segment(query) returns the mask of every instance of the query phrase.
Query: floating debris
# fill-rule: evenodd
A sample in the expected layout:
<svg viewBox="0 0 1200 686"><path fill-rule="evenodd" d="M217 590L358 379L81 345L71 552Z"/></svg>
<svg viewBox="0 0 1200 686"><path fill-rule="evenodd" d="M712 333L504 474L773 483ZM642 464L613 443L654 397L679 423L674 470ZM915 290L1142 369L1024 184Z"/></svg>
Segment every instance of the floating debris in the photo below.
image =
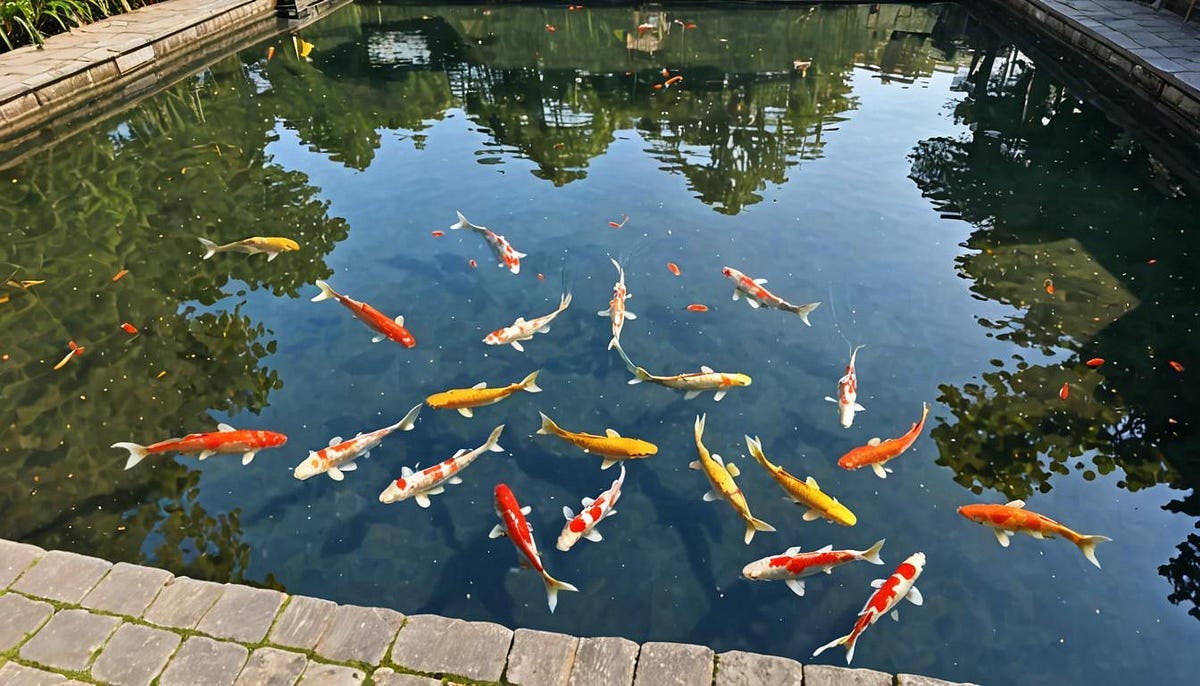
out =
<svg viewBox="0 0 1200 686"><path fill-rule="evenodd" d="M681 276L681 270L676 264L672 262L667 262L667 268L673 275L677 276Z"/></svg>
<svg viewBox="0 0 1200 686"><path fill-rule="evenodd" d="M1061 388L1059 392L1060 399L1067 400L1069 396L1069 383L1064 383Z"/></svg>
<svg viewBox="0 0 1200 686"><path fill-rule="evenodd" d="M1179 372L1184 372L1184 366L1178 362L1174 360L1170 360L1168 363L1174 371Z"/></svg>
<svg viewBox="0 0 1200 686"><path fill-rule="evenodd" d="M1053 281L1047 277L1043 283L1044 288L1047 293L1052 295L1055 293L1055 289Z"/></svg>
<svg viewBox="0 0 1200 686"><path fill-rule="evenodd" d="M1097 357L1088 360L1085 364L1089 367L1094 368L1099 367L1105 363L1105 359Z"/></svg>

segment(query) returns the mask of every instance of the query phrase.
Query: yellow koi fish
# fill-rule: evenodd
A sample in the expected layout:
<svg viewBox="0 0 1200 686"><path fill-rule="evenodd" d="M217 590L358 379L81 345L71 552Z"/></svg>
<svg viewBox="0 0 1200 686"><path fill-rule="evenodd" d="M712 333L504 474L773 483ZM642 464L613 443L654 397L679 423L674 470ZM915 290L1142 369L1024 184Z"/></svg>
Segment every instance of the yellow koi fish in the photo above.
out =
<svg viewBox="0 0 1200 686"><path fill-rule="evenodd" d="M241 252L251 254L265 253L269 255L267 261L272 261L282 252L298 251L300 247L298 243L292 239L281 237L264 237L256 236L222 245L218 245L204 238L197 237L206 251L202 259L209 259L215 254L223 252Z"/></svg>
<svg viewBox="0 0 1200 686"><path fill-rule="evenodd" d="M722 401L730 388L749 386L752 382L751 376L741 373L717 372L706 366L701 366L700 372L688 373L666 376L653 375L643 368L633 364L618 342L614 338L614 345L629 370L635 377L627 382L632 385L647 381L671 388L685 391L685 400L693 399L703 392L714 391L714 401Z"/></svg>
<svg viewBox="0 0 1200 686"><path fill-rule="evenodd" d="M810 476L803 481L768 460L762 450L760 438L745 436L746 443L750 453L760 465L764 467L793 501L809 508L803 515L804 521L811 521L823 517L832 522L846 526L855 526L857 519L853 512L820 489L814 478Z"/></svg>
<svg viewBox="0 0 1200 686"><path fill-rule="evenodd" d="M428 396L424 402L434 409L455 409L463 416L469 418L473 416L472 408L497 403L519 391L537 393L543 391L535 382L540 369L526 376L520 383L513 383L504 387L488 388L485 382L481 382L468 389L453 389Z"/></svg>
<svg viewBox="0 0 1200 686"><path fill-rule="evenodd" d="M713 488L702 497L707 503L723 497L746 522L745 543L750 543L756 531L775 531L774 527L752 516L747 501L733 479L741 473L733 463L725 464L719 455L709 453L701 441L705 423L705 415L696 417L694 432L695 439L700 459L689 463L690 468L704 471Z"/></svg>
<svg viewBox="0 0 1200 686"><path fill-rule="evenodd" d="M612 428L606 430L606 436L602 436L568 431L560 427L543 413L539 412L542 422L541 427L536 433L542 435L554 435L590 453L605 457L600 469L607 469L620 460L643 458L656 454L658 449L655 444L639 439L622 437Z"/></svg>

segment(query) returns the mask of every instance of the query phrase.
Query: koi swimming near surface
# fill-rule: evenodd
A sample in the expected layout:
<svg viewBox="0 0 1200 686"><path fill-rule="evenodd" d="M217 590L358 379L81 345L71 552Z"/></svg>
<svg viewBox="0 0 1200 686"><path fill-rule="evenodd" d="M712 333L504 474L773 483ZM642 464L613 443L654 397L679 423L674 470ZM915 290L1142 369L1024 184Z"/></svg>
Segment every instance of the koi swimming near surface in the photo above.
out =
<svg viewBox="0 0 1200 686"><path fill-rule="evenodd" d="M380 502L388 504L410 498L414 499L421 508L427 508L432 504L428 496L442 494L445 490L444 484L456 485L463 482L459 473L486 452L506 452L497 442L505 425L501 424L493 430L484 444L473 450L462 449L446 460L420 471L416 471L406 466L401 469L401 477L392 482L379 495Z"/></svg>
<svg viewBox="0 0 1200 686"><path fill-rule="evenodd" d="M527 321L521 316L510 326L496 330L488 334L482 341L487 345L510 345L519 352L523 352L524 348L519 341L532 339L534 333L548 333L550 329L550 323L570 305L572 297L570 293L566 293L562 297L556 310L546 315Z"/></svg>
<svg viewBox="0 0 1200 686"><path fill-rule="evenodd" d="M922 572L926 561L925 555L919 551L909 557L886 579L877 579L870 584L877 589L871 596L860 612L851 633L824 645L813 652L814 657L829 648L839 645L845 646L847 665L852 661L857 640L864 631L881 617L890 612L893 619L899 621L898 611L893 608L902 600L906 598L915 605L923 605L923 597L914 584Z"/></svg>
<svg viewBox="0 0 1200 686"><path fill-rule="evenodd" d="M503 236L496 233L485 227L470 223L461 212L456 212L459 221L449 227L451 230L466 229L471 229L481 234L496 254L499 261L498 267L507 267L512 274L520 274L520 259L526 257L527 254L516 251Z"/></svg>
<svg viewBox="0 0 1200 686"><path fill-rule="evenodd" d="M568 431L560 427L543 413L539 412L541 419L541 426L536 433L542 435L553 435L584 450L586 453L598 455L604 458L601 469L607 469L620 460L643 458L656 454L658 449L655 444L639 439L623 437L611 428L606 430L606 435L602 436Z"/></svg>
<svg viewBox="0 0 1200 686"><path fill-rule="evenodd" d="M149 455L167 453L199 453L198 460L204 460L215 454L242 453L242 465L250 464L257 452L263 449L280 446L286 443L287 437L280 433L256 430L238 430L228 424L220 423L217 432L199 433L188 434L182 438L171 438L146 446L130 442L120 442L112 444L111 448L121 448L130 452L125 467L127 471Z"/></svg>
<svg viewBox="0 0 1200 686"><path fill-rule="evenodd" d="M621 346L617 344L615 348L634 377L627 382L631 385L649 381L666 387L685 391L684 400L693 399L703 392L714 391L714 402L722 400L730 388L750 386L753 380L747 374L735 373L717 372L706 366L701 366L700 372L679 374L670 376L661 376L653 375L643 368L633 364Z"/></svg>
<svg viewBox="0 0 1200 686"><path fill-rule="evenodd" d="M314 283L320 288L321 292L310 300L314 303L329 299L335 299L354 314L358 318L380 334L372 338L372 343L377 343L387 339L394 341L407 348L415 347L416 341L412 334L404 325L404 319L402 315L391 319L372 306L336 292L324 280L318 280Z"/></svg>
<svg viewBox="0 0 1200 686"><path fill-rule="evenodd" d="M357 457L370 457L370 451L379 445L385 437L397 430L408 431L414 427L417 417L422 406L418 403L397 423L366 434L360 433L350 440L344 440L340 437L335 437L330 440L328 446L318 451L310 451L308 457L294 468L294 478L301 480L306 480L324 472L335 481L343 481L345 472L357 470Z"/></svg>
<svg viewBox="0 0 1200 686"><path fill-rule="evenodd" d="M747 564L742 571L743 578L754 581L785 580L787 586L798 596L805 596L805 583L802 578L820 573L831 574L833 569L842 565L857 561L865 561L878 565L884 564L879 555L885 541L881 539L866 550L833 550L832 545L828 545L814 552L803 553L799 546L792 547L780 554L766 557Z"/></svg>
<svg viewBox="0 0 1200 686"><path fill-rule="evenodd" d="M267 262L273 261L281 252L299 251L300 247L296 241L283 237L265 237L255 236L222 245L218 245L210 240L200 237L198 239L206 251L202 259L209 259L218 253L229 252L240 252L250 254L268 254Z"/></svg>
<svg viewBox="0 0 1200 686"><path fill-rule="evenodd" d="M469 389L453 389L428 396L424 402L434 409L454 409L467 418L473 417L472 408L494 404L520 391L538 393L543 390L535 383L540 370L536 370L528 375L520 382L510 384L502 387L488 388L486 382L480 382Z"/></svg>
<svg viewBox="0 0 1200 686"><path fill-rule="evenodd" d="M738 301L743 294L751 308L770 307L797 314L806 325L811 326L808 315L820 306L821 302L815 302L802 305L793 305L767 290L764 286L768 281L762 278L754 279L735 269L728 267L723 267L722 274L734 283L733 301Z"/></svg>
<svg viewBox="0 0 1200 686"><path fill-rule="evenodd" d="M882 441L877 437L873 438L865 445L857 447L843 455L838 461L838 465L844 469L853 470L869 466L879 478L886 478L891 469L883 466L889 461L897 457L911 447L923 430L929 409L928 404L923 402L923 413L919 422L913 423L909 431L900 437Z"/></svg>
<svg viewBox="0 0 1200 686"><path fill-rule="evenodd" d="M857 379L855 366L857 351L865 346L859 345L853 349L845 373L838 381L838 395L837 399L825 395L825 401L833 402L838 405L840 423L845 428L850 428L854 419L855 411L866 411L863 406L857 403Z"/></svg>
<svg viewBox="0 0 1200 686"><path fill-rule="evenodd" d="M542 577L546 588L549 609L553 613L557 604L557 595L559 591L579 591L575 586L555 579L545 570L532 535L532 527L525 517L530 511L530 506L521 507L510 488L504 483L496 485L494 493L495 511L501 522L494 527L489 534L489 538L496 538L507 535L512 541L517 550Z"/></svg>
<svg viewBox="0 0 1200 686"><path fill-rule="evenodd" d="M757 531L774 532L775 528L769 524L754 517L751 513L745 497L733 479L741 473L733 463L724 463L719 455L710 453L702 442L706 415L701 415L696 418L694 426L694 436L698 452L700 458L688 464L690 468L703 471L712 486L711 490L705 493L702 500L709 502L719 499L726 500L746 523L744 542L749 545Z"/></svg>
<svg viewBox="0 0 1200 686"><path fill-rule="evenodd" d="M958 508L959 514L970 520L992 528L999 543L1004 547L1009 547L1009 534L1024 533L1038 539L1051 538L1059 535L1077 546L1090 563L1100 569L1100 564L1095 555L1095 547L1098 543L1112 541L1108 537L1100 535L1083 535L1046 516L1024 509L1025 503L1021 500L1014 500L1004 505L988 504L978 504L966 505Z"/></svg>
<svg viewBox="0 0 1200 686"><path fill-rule="evenodd" d="M618 280L614 283L613 294L608 309L597 312L598 316L610 317L612 329L612 338L608 345L609 350L619 344L619 340L625 319L633 320L637 318L635 314L626 310L624 301L630 297L626 288L624 271L620 264L614 259L610 258L618 273Z"/></svg>
<svg viewBox="0 0 1200 686"><path fill-rule="evenodd" d="M845 526L854 526L857 521L856 515L834 498L822 491L814 478L810 476L805 480L801 480L768 460L762 450L761 441L756 437L745 436L746 443L751 456L764 467L793 501L808 508L803 516L804 521L811 521L821 518Z"/></svg>
<svg viewBox="0 0 1200 686"><path fill-rule="evenodd" d="M576 516L569 506L564 506L563 513L567 521L557 540L556 546L558 550L566 552L582 538L598 543L604 539L595 528L600 522L610 516L616 514L615 505L620 496L626 472L623 464L619 475L609 488L594 499L586 497L582 499L582 509Z"/></svg>

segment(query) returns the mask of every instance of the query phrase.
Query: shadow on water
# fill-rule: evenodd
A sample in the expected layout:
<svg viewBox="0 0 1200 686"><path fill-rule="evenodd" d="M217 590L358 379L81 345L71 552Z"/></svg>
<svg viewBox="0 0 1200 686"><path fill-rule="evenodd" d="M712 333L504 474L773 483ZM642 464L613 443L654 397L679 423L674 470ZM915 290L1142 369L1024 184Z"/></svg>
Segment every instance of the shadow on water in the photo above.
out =
<svg viewBox="0 0 1200 686"><path fill-rule="evenodd" d="M1044 75L1029 60L981 28L971 70L956 88L966 95L953 111L956 119L972 128L970 136L922 140L912 154L911 177L941 213L976 225L956 264L976 297L1008 306L1005 316L977 319L990 336L1028 348L1030 353L992 362L996 369L963 386L941 385L938 402L949 408L955 421L938 425L930 432L940 448L939 464L953 469L955 481L977 494L993 488L1012 500L1050 491L1055 477L1077 471L1088 481L1120 470L1119 486L1133 492L1161 484L1193 492L1163 508L1199 517L1200 463L1192 421L1200 396L1168 363L1194 350L1200 284L1185 252L1160 250L1173 232L1193 224L1198 208L1193 191L1123 132ZM1179 544L1179 556L1158 569L1175 587L1169 601L1194 605L1188 612L1200 619L1196 582L1196 535ZM1107 361L1096 369L1084 363L1094 357ZM1081 207L1089 208L1087 222L1079 220Z"/></svg>

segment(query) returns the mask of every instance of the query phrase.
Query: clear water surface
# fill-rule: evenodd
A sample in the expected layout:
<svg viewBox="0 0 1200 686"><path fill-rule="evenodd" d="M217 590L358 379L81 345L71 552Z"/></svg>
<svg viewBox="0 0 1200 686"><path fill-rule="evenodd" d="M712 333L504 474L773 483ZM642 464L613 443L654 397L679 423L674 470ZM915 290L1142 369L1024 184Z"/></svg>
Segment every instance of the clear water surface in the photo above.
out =
<svg viewBox="0 0 1200 686"><path fill-rule="evenodd" d="M798 657L847 632L876 579L916 550L927 553L923 607L902 605L901 622L881 621L863 636L853 665L986 683L1157 683L1195 671L1200 595L1196 329L1200 282L1192 265L1197 193L1124 132L958 5L639 9L355 4L298 33L223 59L156 96L2 170L0 261L12 279L46 282L0 293L0 536L216 579L242 581L335 599L580 634L691 642ZM540 367L542 395L522 394L466 418L425 408L414 431L392 437L343 482L292 479L291 467L331 438L386 426L433 391L511 382ZM553 438L534 436L539 408L568 428L599 433L607 427L658 443L658 456L631 464L618 515L601 526L605 542L554 551L563 507L606 489L616 472ZM628 381L602 317L615 276L608 254L622 259L632 297L623 339L631 357L657 374L695 371L701 364L754 376L720 403ZM286 432L291 440L243 469L236 457L151 459L128 472L114 441L148 442L214 427L219 422ZM1109 535L1096 570L1070 543L1017 537L1008 549L954 512L960 504L1016 499L1083 532ZM811 581L803 599L780 584L741 581L744 563L792 546L864 548L884 536L887 567L849 566ZM510 542L488 539L496 483L505 481L526 504L550 572L581 587L550 614L537 576L518 571ZM501 422L508 454L485 455L428 508L380 505L376 496L404 465L428 464L481 441ZM780 529L743 545L741 523L724 503L705 503L690 429L697 413L707 413L707 447L744 466L739 482L756 514ZM859 515L855 528L806 522L744 450L742 434L761 435L768 456L801 476L811 475ZM875 436L898 436L918 417L923 400L933 405L927 430L886 481L835 466L839 455ZM311 303L317 278L408 322L419 346L371 345L371 332L334 303ZM793 316L731 302L721 266L738 267L794 302L823 301L809 329ZM487 331L552 310L565 283L576 303L522 353L481 344ZM196 235L224 242L252 235L288 235L304 247L275 261L233 253L202 262ZM529 254L518 277L498 268L479 236L447 231L459 209ZM850 348L857 343L861 414L846 431L829 403ZM69 339L87 349L58 372ZM657 90L665 67L684 80ZM837 648L816 661L844 663Z"/></svg>

